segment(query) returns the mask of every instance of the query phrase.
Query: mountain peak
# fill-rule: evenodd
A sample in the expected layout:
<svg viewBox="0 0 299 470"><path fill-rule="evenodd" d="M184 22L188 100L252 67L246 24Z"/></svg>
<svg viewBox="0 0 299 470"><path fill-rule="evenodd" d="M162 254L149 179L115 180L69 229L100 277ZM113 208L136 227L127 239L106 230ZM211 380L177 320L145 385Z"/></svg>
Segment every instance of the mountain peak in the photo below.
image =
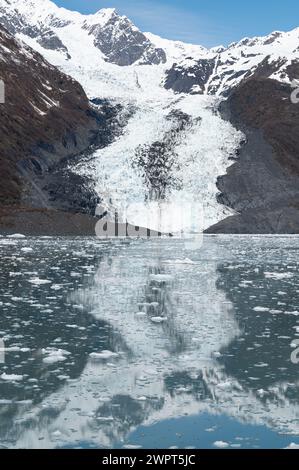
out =
<svg viewBox="0 0 299 470"><path fill-rule="evenodd" d="M99 10L95 13L94 14L86 15L85 18L88 22L90 24L99 24L103 25L105 24L109 21L114 18L120 17L120 16L115 8L104 8Z"/></svg>
<svg viewBox="0 0 299 470"><path fill-rule="evenodd" d="M99 10L94 14L94 16L98 15L102 16L105 15L110 16L115 15L115 14L119 16L117 11L116 8L103 8Z"/></svg>

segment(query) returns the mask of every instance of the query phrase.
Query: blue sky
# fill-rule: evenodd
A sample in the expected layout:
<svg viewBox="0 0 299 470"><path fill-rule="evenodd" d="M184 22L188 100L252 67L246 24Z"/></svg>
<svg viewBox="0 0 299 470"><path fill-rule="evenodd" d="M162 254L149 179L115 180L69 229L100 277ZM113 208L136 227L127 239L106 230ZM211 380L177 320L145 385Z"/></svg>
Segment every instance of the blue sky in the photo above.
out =
<svg viewBox="0 0 299 470"><path fill-rule="evenodd" d="M60 6L86 13L93 13L101 8L114 7L121 13L127 15L142 31L149 31L164 37L210 46L222 44L226 45L247 36L265 35L275 30L289 30L299 26L299 4L298 0L206 0L53 0Z"/></svg>

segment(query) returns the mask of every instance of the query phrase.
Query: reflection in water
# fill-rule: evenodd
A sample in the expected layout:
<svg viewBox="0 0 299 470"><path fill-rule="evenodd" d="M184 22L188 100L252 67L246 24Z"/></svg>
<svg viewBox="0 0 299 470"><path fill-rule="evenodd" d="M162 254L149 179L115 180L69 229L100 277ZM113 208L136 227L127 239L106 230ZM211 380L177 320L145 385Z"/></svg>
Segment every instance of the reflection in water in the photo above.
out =
<svg viewBox="0 0 299 470"><path fill-rule="evenodd" d="M197 446L212 446L217 427L222 426L222 441L226 440L232 423L200 428L199 421L189 422L187 416L218 421L222 415L241 425L263 426L276 437L271 439L279 445L278 433L292 434L290 442L299 437L298 406L299 396L297 366L290 362L291 343L299 334L298 262L299 238L207 236L200 251L189 251L183 241L169 240L113 242L90 239L32 239L24 240L0 239L0 336L5 340L6 360L0 371L0 444L7 447L111 447L131 444L150 445L145 430L155 426L156 446L163 447L170 444L165 436L165 424L178 417L186 421L177 421L187 436L202 434ZM203 436L212 435L209 443Z"/></svg>

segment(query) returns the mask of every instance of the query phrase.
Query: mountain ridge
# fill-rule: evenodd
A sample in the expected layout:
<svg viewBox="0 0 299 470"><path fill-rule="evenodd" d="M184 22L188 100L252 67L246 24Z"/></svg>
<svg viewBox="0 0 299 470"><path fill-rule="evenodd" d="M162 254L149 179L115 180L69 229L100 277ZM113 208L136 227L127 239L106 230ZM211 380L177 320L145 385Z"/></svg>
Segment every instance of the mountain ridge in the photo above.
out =
<svg viewBox="0 0 299 470"><path fill-rule="evenodd" d="M204 214L203 229L211 231L262 231L271 233L277 229L270 219L278 197L269 187L269 196L262 198L263 188L256 188L254 171L248 171L245 161L252 167L256 164L253 152L258 152L266 162L267 151L262 149L270 148L271 157L268 161L267 179L274 182L279 169L284 176L278 186L283 193L279 203L290 214L280 226L279 231L299 230L292 220L296 216L293 208L297 206L297 192L290 193L285 189L291 178L296 188L297 176L290 174L288 160L297 163L296 125L289 120L296 111L288 98L299 60L299 27L287 32L274 32L264 37L245 38L228 46L209 49L200 46L164 39L150 33L142 33L128 18L118 15L115 9L103 9L93 15L84 15L59 8L48 0L12 0L0 0L0 22L9 23L12 33L46 57L48 61L78 81L83 87L90 100L107 100L110 106L121 104L126 117L121 135L116 134L114 139L82 161L76 161L72 170L82 178L91 180L102 203L118 207L124 202L139 206L131 222L141 226L147 226L141 213L151 215L157 202L151 195L160 194L169 205L169 213L174 212L177 205L188 206L190 199L202 205ZM243 170L249 197L244 201L242 190L235 182ZM167 191L157 190L158 172L165 182L172 178L176 184L167 184ZM261 118L252 119L252 106L241 100L241 89L248 103L255 102ZM277 109L282 109L273 126L264 125L263 119L277 113ZM250 137L256 132L260 134L252 148ZM242 111L236 120L236 108L231 108L235 102ZM236 226L235 222L238 217L245 218L241 225ZM262 199L271 201L271 207L266 208ZM259 92L260 88L266 92L266 105L263 97ZM271 92L274 86L276 99L272 100ZM288 145L285 141L286 136L295 145ZM285 101L284 107L277 106L281 99ZM223 113L223 102L230 109ZM278 132L281 123L286 133ZM142 161L145 166L135 165L135 161ZM169 168L170 162L174 162L173 169ZM172 145L168 136L173 136ZM184 129L184 121L189 123Z"/></svg>

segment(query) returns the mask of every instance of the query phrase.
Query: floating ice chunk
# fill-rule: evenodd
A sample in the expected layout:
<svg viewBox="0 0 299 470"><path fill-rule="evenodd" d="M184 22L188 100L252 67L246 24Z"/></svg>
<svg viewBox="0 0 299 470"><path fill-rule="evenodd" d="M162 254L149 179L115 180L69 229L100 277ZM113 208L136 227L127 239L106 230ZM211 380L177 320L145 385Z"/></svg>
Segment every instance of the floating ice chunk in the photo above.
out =
<svg viewBox="0 0 299 470"><path fill-rule="evenodd" d="M8 238L17 239L22 239L26 238L25 235L16 233L17 234L8 235Z"/></svg>
<svg viewBox="0 0 299 470"><path fill-rule="evenodd" d="M11 346L13 347L2 347L0 348L0 352L18 352L20 351L20 347L16 346Z"/></svg>
<svg viewBox="0 0 299 470"><path fill-rule="evenodd" d="M165 263L170 264L181 264L192 265L196 264L196 263L188 258L183 259L169 260L165 261Z"/></svg>
<svg viewBox="0 0 299 470"><path fill-rule="evenodd" d="M155 274L157 275L152 275L150 276L150 280L160 283L167 282L169 282L173 280L173 277L171 275L161 274Z"/></svg>
<svg viewBox="0 0 299 470"><path fill-rule="evenodd" d="M143 447L140 445L135 445L127 444L123 446L123 449L132 450L136 449L140 449Z"/></svg>
<svg viewBox="0 0 299 470"><path fill-rule="evenodd" d="M270 310L269 308L265 307L258 306L253 309L253 310L257 312L269 312Z"/></svg>
<svg viewBox="0 0 299 470"><path fill-rule="evenodd" d="M258 390L257 391L257 395L261 397L262 399L267 393L264 389L260 389Z"/></svg>
<svg viewBox="0 0 299 470"><path fill-rule="evenodd" d="M54 284L51 286L52 291L53 290L59 290L63 289L63 286L62 285Z"/></svg>
<svg viewBox="0 0 299 470"><path fill-rule="evenodd" d="M11 375L4 373L0 376L2 380L15 382L18 381L22 381L23 379L23 375L9 374Z"/></svg>
<svg viewBox="0 0 299 470"><path fill-rule="evenodd" d="M33 249L29 247L28 247L21 248L21 251L24 252L29 252L27 253L32 252L33 252Z"/></svg>
<svg viewBox="0 0 299 470"><path fill-rule="evenodd" d="M106 422L110 422L114 421L114 419L111 415L111 417L102 417L100 416L96 418L99 421Z"/></svg>
<svg viewBox="0 0 299 470"><path fill-rule="evenodd" d="M222 354L220 352L216 351L211 354L216 358L218 358L222 357Z"/></svg>
<svg viewBox="0 0 299 470"><path fill-rule="evenodd" d="M71 378L67 375L59 375L56 377L60 380L67 380Z"/></svg>
<svg viewBox="0 0 299 470"><path fill-rule="evenodd" d="M70 355L70 352L60 349L51 348L47 348L42 350L42 354L46 355L46 356L43 360L44 363L49 364L53 364L59 362L63 362L67 359L66 356Z"/></svg>
<svg viewBox="0 0 299 470"><path fill-rule="evenodd" d="M28 281L29 282L34 285L39 286L37 285L42 285L51 284L52 282L52 281L44 279L42 279L35 277L37 278L33 278Z"/></svg>
<svg viewBox="0 0 299 470"><path fill-rule="evenodd" d="M229 446L229 444L227 442L223 441L217 441L213 443L214 447L222 449L230 447Z"/></svg>
<svg viewBox="0 0 299 470"><path fill-rule="evenodd" d="M188 258L186 258L182 260L182 264L192 264L192 265L196 264L195 262Z"/></svg>
<svg viewBox="0 0 299 470"><path fill-rule="evenodd" d="M61 355L51 355L49 356L44 358L43 361L46 364L53 364L58 362L62 362L66 360L66 357Z"/></svg>
<svg viewBox="0 0 299 470"><path fill-rule="evenodd" d="M156 316L158 317L151 317L151 321L154 323L162 323L168 320L167 319L166 317L160 317Z"/></svg>
<svg viewBox="0 0 299 470"><path fill-rule="evenodd" d="M140 311L135 314L135 315L139 317L143 317L147 315L145 314L147 313Z"/></svg>
<svg viewBox="0 0 299 470"><path fill-rule="evenodd" d="M114 357L117 357L118 355L117 353L107 350L105 350L99 353L95 353L97 352L90 353L90 357L93 359L100 360L105 360L110 359Z"/></svg>
<svg viewBox="0 0 299 470"><path fill-rule="evenodd" d="M289 279L291 278L295 275L292 273L288 272L284 273L276 272L265 272L265 277L268 279L276 279L274 280Z"/></svg>

